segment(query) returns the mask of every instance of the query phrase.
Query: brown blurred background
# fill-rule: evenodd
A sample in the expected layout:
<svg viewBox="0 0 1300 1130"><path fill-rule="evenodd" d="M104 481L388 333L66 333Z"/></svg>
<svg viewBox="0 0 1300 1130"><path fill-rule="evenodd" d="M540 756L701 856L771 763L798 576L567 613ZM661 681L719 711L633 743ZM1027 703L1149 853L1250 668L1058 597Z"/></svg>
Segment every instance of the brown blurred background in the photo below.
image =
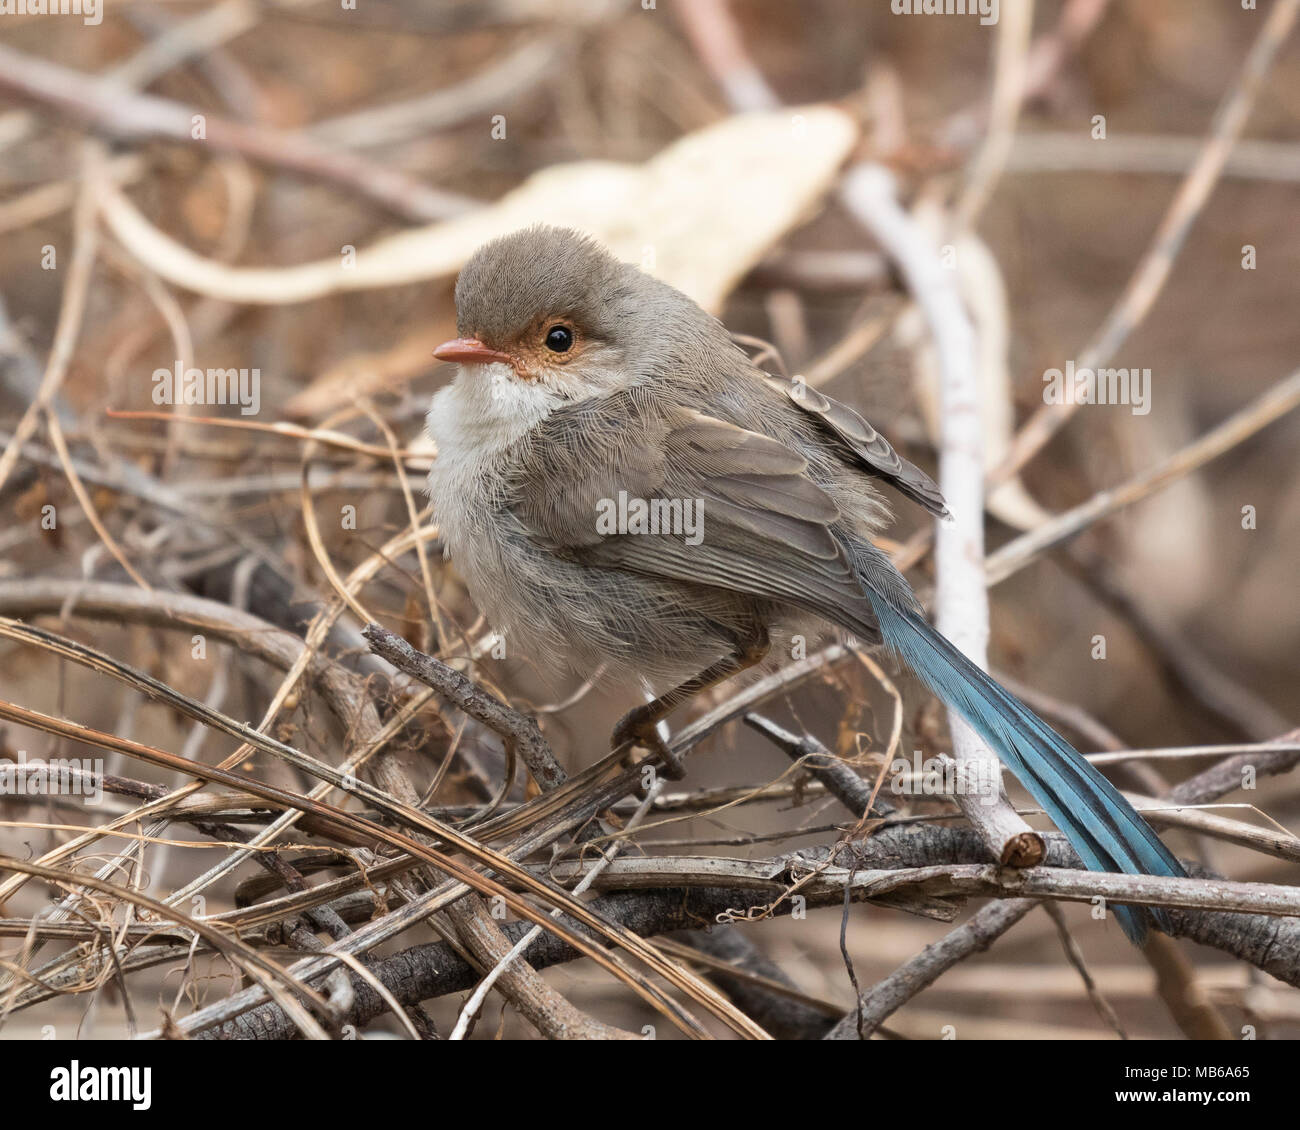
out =
<svg viewBox="0 0 1300 1130"><path fill-rule="evenodd" d="M590 160L638 164L735 112L680 0L432 2L151 4L121 0L94 26L75 16L0 16L0 429L6 446L43 381L75 258L74 202L86 174L112 182L157 231L212 265L278 268L329 260L409 229L459 221L549 168ZM420 496L422 412L449 372L429 355L454 328L453 271L341 292L287 304L160 275L142 247L104 219L72 359L52 401L74 455L103 526L150 585L243 606L293 630L332 591L305 531L299 483L304 441L252 431L109 417L105 409L154 411L152 372L176 365L181 341L195 365L260 369L259 412L196 405L187 414L335 428L371 445L387 443L359 396L411 452L409 475ZM1300 415L1290 414L1203 468L1092 527L992 590L992 668L1088 715L1132 749L1266 740L1297 726L1300 641ZM1035 38L1087 21L1022 109L1008 163L976 225L1005 284L1007 402L1020 422L1042 405L1043 372L1079 355L1129 281L1273 5L1246 12L1236 0L1039 1ZM1299 351L1300 42L1289 38L1263 80L1240 145L1193 226L1154 305L1110 363L1152 370L1152 411L1085 409L1023 471L1023 488L1045 511L1062 511L1172 455L1293 372ZM887 0L732 0L734 29L770 90L789 106L834 102L860 130L850 157L894 170L904 204L951 199L984 133L996 31L969 17L895 16ZM935 453L903 286L826 179L782 231L735 252L735 282L717 311L731 330L775 343L789 372L831 371L826 389L859 409L913 460L933 470ZM1064 956L1054 923L1039 910L888 1020L896 1034L935 1039L951 1023L960 1038L1111 1036ZM0 613L22 614L4 595L33 580L132 582L87 520L42 425L9 471L1 494ZM233 747L91 673L6 641L0 648L2 698L214 762ZM222 646L215 665L192 664L189 632L47 614L41 622L144 669L201 701L219 689L224 712L257 723L275 684ZM409 522L392 462L320 446L311 491L331 560L344 576ZM880 750L890 735L891 699L852 664L767 709L843 754ZM1190 978L1233 1035L1248 1023L1277 1038L1300 1035L1300 994L1220 953L1178 942ZM1064 910L1103 994L1133 1037L1186 1035L1155 988L1152 965L1075 905ZM699 851L760 856L832 840L845 814L824 800L742 808L654 831L649 838L709 840L792 834ZM846 1008L854 998L838 948L838 910L749 926L753 939L805 992ZM952 927L876 907L853 907L847 937L859 982L878 980ZM543 719L545 733L570 768L595 760L634 691L600 686ZM787 757L735 724L693 759L688 787L765 782L789 770ZM2 1034L123 1035L120 994L112 986L15 1013ZM421 647L435 642L410 552L363 591L366 606ZM581 683L541 663L485 660L480 671L522 708L565 703ZM576 1004L633 1029L654 1019L585 961L546 974ZM1169 843L1233 879L1293 883L1295 863L1176 832ZM1234 819L1295 828L1300 801L1291 776L1224 798ZM897 677L906 704L903 749L945 749L944 715L912 679ZM149 858L149 890L172 890L220 858L213 850L169 848ZM337 763L347 734L304 709L283 717L284 731ZM433 560L434 580L445 624L471 632L477 617L452 567ZM206 116L207 138L169 136L134 89ZM141 975L136 1002L145 1029L177 988L162 967ZM50 849L69 832L8 827L0 845L19 858ZM73 755L52 738L9 726L3 754ZM8 801L4 819L77 823L85 814ZM867 351L836 364L835 347L873 319L882 328ZM417 783L431 780L429 753L414 741L406 754ZM46 896L32 884L4 913L29 916ZM145 488L120 485L133 467L164 488L170 509ZM331 643L366 673L354 626ZM898 543L923 528L920 513L898 504ZM1156 764L1171 783L1209 764L1190 760ZM440 1027L453 1024L459 995L428 1004ZM987 527L990 552L1017 534L994 516ZM909 574L920 592L933 584L929 556ZM154 783L175 783L156 769L110 764ZM275 781L288 772L258 755L251 763ZM210 906L234 898L230 882L209 892ZM533 1034L507 1011L506 1035ZM126 65L116 87L91 82ZM1096 733L1065 729L1087 751ZM498 999L478 1032L496 1028ZM396 105L387 119L354 115Z"/></svg>

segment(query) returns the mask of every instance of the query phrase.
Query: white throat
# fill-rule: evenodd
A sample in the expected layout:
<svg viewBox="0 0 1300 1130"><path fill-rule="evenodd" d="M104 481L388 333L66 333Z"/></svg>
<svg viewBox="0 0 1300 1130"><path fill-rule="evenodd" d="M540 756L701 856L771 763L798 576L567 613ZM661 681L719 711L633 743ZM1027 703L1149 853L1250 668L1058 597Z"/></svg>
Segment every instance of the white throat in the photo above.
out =
<svg viewBox="0 0 1300 1130"><path fill-rule="evenodd" d="M440 452L480 456L507 448L566 401L555 391L540 381L521 380L508 365L501 363L482 365L462 365L456 379L433 397L427 419L427 427Z"/></svg>

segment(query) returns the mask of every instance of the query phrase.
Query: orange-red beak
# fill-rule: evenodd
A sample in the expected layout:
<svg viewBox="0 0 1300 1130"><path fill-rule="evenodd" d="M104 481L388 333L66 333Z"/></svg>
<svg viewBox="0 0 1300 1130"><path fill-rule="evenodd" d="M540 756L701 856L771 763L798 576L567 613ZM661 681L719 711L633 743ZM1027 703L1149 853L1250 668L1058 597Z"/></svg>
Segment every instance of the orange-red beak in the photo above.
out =
<svg viewBox="0 0 1300 1130"><path fill-rule="evenodd" d="M471 337L453 339L442 344L434 350L434 357L441 361L468 364L482 364L501 363L516 367L516 359L509 354L489 348L479 340Z"/></svg>

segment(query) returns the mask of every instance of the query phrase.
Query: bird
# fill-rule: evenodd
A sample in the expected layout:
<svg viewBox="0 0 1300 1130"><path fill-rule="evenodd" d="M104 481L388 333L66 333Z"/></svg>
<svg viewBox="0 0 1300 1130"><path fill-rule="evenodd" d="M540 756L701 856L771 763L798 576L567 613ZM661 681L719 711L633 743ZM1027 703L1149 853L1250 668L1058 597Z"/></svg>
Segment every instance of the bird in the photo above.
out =
<svg viewBox="0 0 1300 1130"><path fill-rule="evenodd" d="M598 240L574 230L538 225L497 237L476 249L455 283L456 337L435 349L435 358L460 366L453 380L433 395L425 425L438 450L427 485L445 548L477 606L508 646L551 663L662 688L657 697L630 710L612 731L613 748L635 745L658 757L666 774L679 777L683 768L659 735L659 723L687 699L761 662L775 644L838 629L869 645L883 644L968 723L1039 803L1091 871L1184 876L1181 865L1131 803L1061 736L929 624L908 582L871 538L892 520L882 485L941 519L949 515L938 486L852 408L795 379L774 376L758 367L722 324L685 294L611 254ZM1129 939L1141 945L1151 923L1169 932L1169 917L1157 908L1118 906L1115 913Z"/></svg>

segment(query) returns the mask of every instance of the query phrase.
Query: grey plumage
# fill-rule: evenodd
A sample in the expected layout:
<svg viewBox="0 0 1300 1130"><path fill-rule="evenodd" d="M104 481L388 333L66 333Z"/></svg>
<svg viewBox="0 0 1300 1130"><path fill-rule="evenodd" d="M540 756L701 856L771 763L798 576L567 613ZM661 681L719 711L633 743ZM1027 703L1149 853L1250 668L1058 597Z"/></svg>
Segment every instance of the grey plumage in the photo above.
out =
<svg viewBox="0 0 1300 1130"><path fill-rule="evenodd" d="M868 539L890 516L872 481L894 482L942 507L934 482L903 459L855 412L808 388L806 400L754 366L721 325L688 298L572 233L542 228L499 239L477 251L457 281L458 330L491 347L545 362L544 353L528 344L555 318L572 319L582 336L581 374L563 357L522 383L540 405L522 411L504 395L496 435L476 449L476 474L453 473L441 456L430 478L432 496L451 555L461 565L475 599L508 639L527 652L563 659L587 673L603 661L625 676L646 676L659 685L686 677L727 653L760 622L778 635L798 631L816 635L851 606L855 633L868 642L879 641L870 605L853 577L861 568L893 573ZM621 491L634 498L703 499L704 544L688 547L680 535L596 535L597 502ZM483 405L472 391L493 381L466 369L430 410L430 430L440 447L455 446L468 414L481 426ZM465 508L467 490L482 502ZM515 426L535 412L531 427Z"/></svg>
<svg viewBox="0 0 1300 1130"><path fill-rule="evenodd" d="M459 338L440 352L463 362L455 382L434 397L428 427L439 448L429 487L445 540L478 605L512 645L543 659L565 661L589 674L599 667L676 688L624 718L614 736L654 748L672 771L678 768L655 735L653 722L689 695L757 661L773 636L839 626L866 642L886 641L948 703L961 712L1029 789L1093 869L1178 875L1182 867L1122 796L1063 739L927 625L905 580L870 538L889 518L876 484L883 481L940 517L948 513L938 488L853 410L810 388L763 374L731 340L724 327L683 294L616 260L593 242L563 230L536 228L491 242L473 256L456 285ZM703 503L703 536L694 540L684 529L619 531L598 524L601 507L618 498ZM1140 940L1147 918L1141 911L1116 908L1128 936Z"/></svg>

